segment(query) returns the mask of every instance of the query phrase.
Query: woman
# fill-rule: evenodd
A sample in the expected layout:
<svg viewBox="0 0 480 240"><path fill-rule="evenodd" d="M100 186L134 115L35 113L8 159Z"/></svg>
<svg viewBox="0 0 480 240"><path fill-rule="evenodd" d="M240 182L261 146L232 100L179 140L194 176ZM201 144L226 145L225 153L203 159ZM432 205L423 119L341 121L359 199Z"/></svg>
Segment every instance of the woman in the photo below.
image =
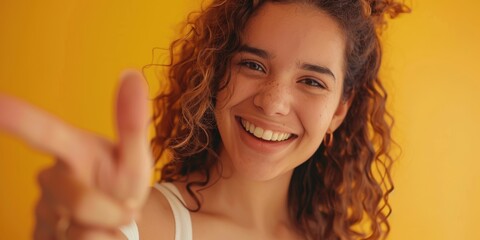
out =
<svg viewBox="0 0 480 240"><path fill-rule="evenodd" d="M242 239L377 239L386 237L390 228L387 220L390 210L388 195L393 189L389 173L391 162L389 154L391 119L385 108L386 94L378 77L381 55L379 34L385 24L384 14L393 17L408 10L404 5L390 0L306 0L300 1L216 0L187 23L187 35L172 44L167 86L155 100L154 119L156 134L152 141L154 160L167 159L161 170L161 181L147 194L149 176L150 154L145 140L146 110L146 92L138 73L127 72L120 88L117 107L119 143L110 143L97 136L73 128L27 105L5 97L0 102L5 113L0 126L40 148L58 157L57 164L41 173L38 178L43 192L37 208L36 239L139 239L192 239ZM35 118L38 126L24 126L12 120L25 115ZM117 229L125 223L121 234ZM50 130L45 140L45 130Z"/></svg>

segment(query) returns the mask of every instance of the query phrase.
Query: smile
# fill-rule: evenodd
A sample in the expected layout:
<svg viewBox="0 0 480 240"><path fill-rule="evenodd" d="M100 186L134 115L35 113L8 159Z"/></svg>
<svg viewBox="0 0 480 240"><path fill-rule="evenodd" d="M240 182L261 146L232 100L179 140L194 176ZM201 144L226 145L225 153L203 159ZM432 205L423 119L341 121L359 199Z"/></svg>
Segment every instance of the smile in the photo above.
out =
<svg viewBox="0 0 480 240"><path fill-rule="evenodd" d="M294 135L290 133L280 132L275 131L261 128L246 120L242 119L241 118L241 123L244 129L245 130L257 138L267 141L277 142L284 141L289 139Z"/></svg>

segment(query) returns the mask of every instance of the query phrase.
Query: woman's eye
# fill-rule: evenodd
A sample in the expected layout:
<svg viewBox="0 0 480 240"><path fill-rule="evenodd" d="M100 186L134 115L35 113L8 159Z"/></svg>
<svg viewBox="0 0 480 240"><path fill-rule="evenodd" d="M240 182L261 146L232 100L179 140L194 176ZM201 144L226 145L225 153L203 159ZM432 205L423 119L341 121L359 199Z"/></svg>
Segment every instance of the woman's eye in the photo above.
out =
<svg viewBox="0 0 480 240"><path fill-rule="evenodd" d="M243 61L239 64L246 67L252 70L264 72L264 73L266 72L264 68L263 68L261 64L255 62L249 61Z"/></svg>
<svg viewBox="0 0 480 240"><path fill-rule="evenodd" d="M301 82L309 86L325 89L326 89L326 86L318 81L310 78L305 79L298 81Z"/></svg>

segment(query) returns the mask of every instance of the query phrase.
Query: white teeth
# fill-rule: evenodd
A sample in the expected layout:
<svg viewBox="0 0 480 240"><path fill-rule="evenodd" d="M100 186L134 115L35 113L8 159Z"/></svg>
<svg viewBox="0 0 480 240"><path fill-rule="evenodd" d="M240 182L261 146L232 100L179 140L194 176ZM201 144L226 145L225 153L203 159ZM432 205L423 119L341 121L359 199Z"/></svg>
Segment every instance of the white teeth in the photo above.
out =
<svg viewBox="0 0 480 240"><path fill-rule="evenodd" d="M264 131L264 132L262 136L262 139L267 140L271 140L273 133L271 130L268 130Z"/></svg>
<svg viewBox="0 0 480 240"><path fill-rule="evenodd" d="M261 138L263 134L264 130L262 128L258 127L256 127L254 132L253 133L256 137Z"/></svg>
<svg viewBox="0 0 480 240"><path fill-rule="evenodd" d="M271 139L273 141L277 141L278 138L279 140L278 136L279 138L279 133L275 132L274 132Z"/></svg>
<svg viewBox="0 0 480 240"><path fill-rule="evenodd" d="M249 132L253 133L255 130L255 126L252 124L251 123L248 129Z"/></svg>
<svg viewBox="0 0 480 240"><path fill-rule="evenodd" d="M264 140L271 141L283 141L289 139L292 135L293 134L277 132L270 130L266 130L262 128L258 127L251 123L243 119L240 120L242 124L245 129L256 137Z"/></svg>

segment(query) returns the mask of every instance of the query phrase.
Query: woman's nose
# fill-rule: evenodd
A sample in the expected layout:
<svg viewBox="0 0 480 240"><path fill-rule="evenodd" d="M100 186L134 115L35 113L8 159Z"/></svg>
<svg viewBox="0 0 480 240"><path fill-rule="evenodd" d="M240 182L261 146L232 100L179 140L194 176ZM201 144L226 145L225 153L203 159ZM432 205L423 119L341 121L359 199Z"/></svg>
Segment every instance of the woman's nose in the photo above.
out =
<svg viewBox="0 0 480 240"><path fill-rule="evenodd" d="M254 98L254 105L258 108L262 110L265 114L269 116L282 115L288 115L290 111L291 106L291 91L286 83L282 83L279 81L273 80L265 82L264 86L259 86L258 91Z"/></svg>

